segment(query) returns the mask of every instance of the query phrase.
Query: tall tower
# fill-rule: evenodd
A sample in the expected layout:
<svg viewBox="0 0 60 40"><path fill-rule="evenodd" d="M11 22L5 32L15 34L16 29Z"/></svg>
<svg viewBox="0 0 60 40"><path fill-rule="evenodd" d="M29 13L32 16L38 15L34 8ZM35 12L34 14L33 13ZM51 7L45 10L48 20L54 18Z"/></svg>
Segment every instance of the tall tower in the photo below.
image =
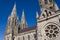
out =
<svg viewBox="0 0 60 40"><path fill-rule="evenodd" d="M14 7L11 14L8 18L8 21L6 31L5 36L5 40L14 40L16 35L17 35L18 31L18 18L16 12L16 4L15 2Z"/></svg>
<svg viewBox="0 0 60 40"><path fill-rule="evenodd" d="M54 11L55 9L55 11L59 9L57 5L54 1L55 0L39 0L39 4L42 12L43 9L48 9Z"/></svg>
<svg viewBox="0 0 60 40"><path fill-rule="evenodd" d="M60 11L57 10L59 10L57 4L53 1L55 0L39 0L39 4L41 7L41 13L39 17L37 13L36 19L37 17L37 39L40 40L60 40Z"/></svg>
<svg viewBox="0 0 60 40"><path fill-rule="evenodd" d="M28 25L25 18L24 13L24 9L22 12L22 16L20 24L20 28L23 29L27 28Z"/></svg>
<svg viewBox="0 0 60 40"><path fill-rule="evenodd" d="M55 0L39 0L39 4L41 9L41 13L40 18L43 18L48 16L52 14L51 12L53 12L59 10L58 6L57 5L54 1Z"/></svg>

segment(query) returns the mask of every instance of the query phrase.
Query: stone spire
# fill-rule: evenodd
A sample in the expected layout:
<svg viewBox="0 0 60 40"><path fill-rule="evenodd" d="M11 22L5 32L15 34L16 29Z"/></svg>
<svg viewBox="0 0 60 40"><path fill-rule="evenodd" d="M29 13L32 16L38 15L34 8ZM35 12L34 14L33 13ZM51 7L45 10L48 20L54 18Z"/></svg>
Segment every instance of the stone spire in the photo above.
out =
<svg viewBox="0 0 60 40"><path fill-rule="evenodd" d="M15 3L12 11L11 16L16 16L16 3Z"/></svg>
<svg viewBox="0 0 60 40"><path fill-rule="evenodd" d="M40 17L39 16L38 12L36 10L36 18Z"/></svg>
<svg viewBox="0 0 60 40"><path fill-rule="evenodd" d="M25 21L24 10L22 12L22 17L21 22L22 20L24 24Z"/></svg>
<svg viewBox="0 0 60 40"><path fill-rule="evenodd" d="M6 30L6 34L11 33L12 33L12 29L13 30L15 35L16 35L18 27L18 18L16 14L16 3L15 3L11 14L8 18L8 21Z"/></svg>
<svg viewBox="0 0 60 40"><path fill-rule="evenodd" d="M27 23L25 19L24 13L24 9L22 12L22 16L20 25L21 29L27 28Z"/></svg>

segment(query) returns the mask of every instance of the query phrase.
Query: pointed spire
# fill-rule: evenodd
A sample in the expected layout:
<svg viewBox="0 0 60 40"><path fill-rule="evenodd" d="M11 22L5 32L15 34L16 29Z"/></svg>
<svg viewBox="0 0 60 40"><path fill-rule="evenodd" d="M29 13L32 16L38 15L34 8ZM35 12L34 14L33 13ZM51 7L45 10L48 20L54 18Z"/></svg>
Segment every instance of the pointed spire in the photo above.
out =
<svg viewBox="0 0 60 40"><path fill-rule="evenodd" d="M28 25L25 19L24 13L24 9L22 12L22 16L20 25L21 29L27 28Z"/></svg>
<svg viewBox="0 0 60 40"><path fill-rule="evenodd" d="M12 16L16 16L16 2L15 2L11 15Z"/></svg>
<svg viewBox="0 0 60 40"><path fill-rule="evenodd" d="M39 16L37 10L36 13L36 18L40 17Z"/></svg>
<svg viewBox="0 0 60 40"><path fill-rule="evenodd" d="M22 12L22 17L21 21L25 22L24 10Z"/></svg>
<svg viewBox="0 0 60 40"><path fill-rule="evenodd" d="M24 13L24 9L22 12L22 18L25 18Z"/></svg>

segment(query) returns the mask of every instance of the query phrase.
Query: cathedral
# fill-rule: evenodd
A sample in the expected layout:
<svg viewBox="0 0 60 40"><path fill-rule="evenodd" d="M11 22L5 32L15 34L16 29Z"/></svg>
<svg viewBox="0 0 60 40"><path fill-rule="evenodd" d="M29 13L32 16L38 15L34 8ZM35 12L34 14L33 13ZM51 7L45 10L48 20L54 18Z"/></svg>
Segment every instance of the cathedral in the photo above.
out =
<svg viewBox="0 0 60 40"><path fill-rule="evenodd" d="M16 4L14 4L14 7L12 11L10 17L9 15L8 20L5 34L4 39L5 40L60 40L60 11L57 5L54 1L55 0L38 0L41 12L39 16L37 11L36 14L36 26L34 26L30 28L28 28L28 25L26 19L25 21L24 10L22 12L22 16L20 24L18 23L18 19L16 11Z"/></svg>

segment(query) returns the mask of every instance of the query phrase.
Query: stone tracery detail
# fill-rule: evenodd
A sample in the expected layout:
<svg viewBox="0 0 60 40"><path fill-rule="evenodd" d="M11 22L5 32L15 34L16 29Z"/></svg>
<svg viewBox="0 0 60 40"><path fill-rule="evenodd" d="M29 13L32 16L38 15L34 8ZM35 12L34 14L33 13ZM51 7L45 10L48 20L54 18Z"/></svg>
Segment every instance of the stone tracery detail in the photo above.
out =
<svg viewBox="0 0 60 40"><path fill-rule="evenodd" d="M45 32L46 36L50 38L57 37L57 35L59 32L59 28L57 26L53 25L49 25L45 28Z"/></svg>

